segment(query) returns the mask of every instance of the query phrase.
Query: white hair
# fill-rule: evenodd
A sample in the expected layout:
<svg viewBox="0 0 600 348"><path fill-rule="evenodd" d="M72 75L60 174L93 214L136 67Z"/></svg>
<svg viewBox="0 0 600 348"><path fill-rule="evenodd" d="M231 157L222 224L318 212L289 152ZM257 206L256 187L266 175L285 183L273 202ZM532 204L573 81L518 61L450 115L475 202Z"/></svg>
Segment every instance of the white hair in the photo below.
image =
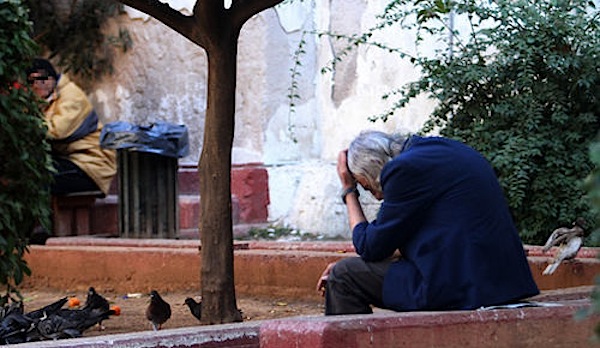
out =
<svg viewBox="0 0 600 348"><path fill-rule="evenodd" d="M358 175L364 177L371 189L382 192L380 180L381 172L385 164L398 155L402 150L404 143L407 138L406 136L389 134L378 131L362 131L351 143L348 150L348 166L353 175Z"/></svg>

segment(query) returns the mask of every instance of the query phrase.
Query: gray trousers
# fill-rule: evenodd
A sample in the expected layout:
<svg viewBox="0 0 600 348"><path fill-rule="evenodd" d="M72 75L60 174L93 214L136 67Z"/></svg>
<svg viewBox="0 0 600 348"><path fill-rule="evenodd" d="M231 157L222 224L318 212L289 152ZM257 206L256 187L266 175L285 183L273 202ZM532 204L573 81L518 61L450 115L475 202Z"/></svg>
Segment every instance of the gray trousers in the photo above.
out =
<svg viewBox="0 0 600 348"><path fill-rule="evenodd" d="M336 263L330 272L326 282L325 303L325 315L356 314L368 314L372 313L372 306L384 308L382 295L383 279L386 272L392 260L387 260L379 262L365 262L359 257L351 257L343 259Z"/></svg>

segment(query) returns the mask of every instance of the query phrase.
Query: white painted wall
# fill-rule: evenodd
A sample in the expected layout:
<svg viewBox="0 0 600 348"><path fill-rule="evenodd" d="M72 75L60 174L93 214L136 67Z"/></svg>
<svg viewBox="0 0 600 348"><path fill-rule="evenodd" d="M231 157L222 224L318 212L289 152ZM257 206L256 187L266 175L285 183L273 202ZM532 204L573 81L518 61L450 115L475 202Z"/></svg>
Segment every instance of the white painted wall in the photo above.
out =
<svg viewBox="0 0 600 348"><path fill-rule="evenodd" d="M320 70L332 57L332 48L341 45L326 37L318 38L303 31L333 31L353 34L373 25L375 16L387 2L383 0L317 0L296 2L265 11L251 19L244 27L241 35L238 59L238 80L236 100L236 120L233 162L238 164L261 162L268 168L270 192L269 219L272 223L297 228L304 232L319 233L331 236L350 236L345 208L339 198L340 187L335 168L337 153L348 145L349 141L363 129L373 129L406 132L417 131L433 106L426 99L414 104L386 123L372 123L366 118L386 109L381 94L416 78L416 73L411 66L395 57L373 48L362 48L351 54L339 65L335 74L321 74ZM119 25L127 27L134 41L133 50L119 56L115 65L115 74L99 82L90 96L105 122L123 120L139 124L146 124L160 120L184 124L189 128L191 153L179 162L196 164L200 156L204 126L207 69L204 51L154 19L132 11L119 19ZM293 55L302 36L306 41L298 92L302 96L292 114L287 96L291 81L290 70L293 66ZM410 51L413 47L413 39L407 32L382 35L381 40ZM360 198L370 207L368 215L373 216L378 204L364 192ZM177 7L185 13L195 0L177 0Z"/></svg>

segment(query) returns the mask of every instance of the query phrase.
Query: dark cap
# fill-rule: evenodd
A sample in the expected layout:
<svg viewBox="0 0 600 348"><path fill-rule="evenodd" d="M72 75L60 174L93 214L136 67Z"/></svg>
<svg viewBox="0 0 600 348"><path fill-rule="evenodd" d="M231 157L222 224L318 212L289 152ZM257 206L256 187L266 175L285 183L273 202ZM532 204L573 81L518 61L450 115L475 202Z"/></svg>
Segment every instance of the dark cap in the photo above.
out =
<svg viewBox="0 0 600 348"><path fill-rule="evenodd" d="M29 75L33 73L38 72L41 70L46 72L48 76L50 76L56 79L58 79L58 75L52 64L48 60L41 58L35 58L32 63L32 64L26 71L27 75Z"/></svg>

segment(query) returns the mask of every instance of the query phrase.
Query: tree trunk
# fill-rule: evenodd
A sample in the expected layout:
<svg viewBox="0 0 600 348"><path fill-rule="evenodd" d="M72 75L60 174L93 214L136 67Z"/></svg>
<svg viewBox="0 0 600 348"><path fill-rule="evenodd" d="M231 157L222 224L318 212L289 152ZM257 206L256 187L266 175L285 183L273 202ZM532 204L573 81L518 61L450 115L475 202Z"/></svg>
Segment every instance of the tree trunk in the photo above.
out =
<svg viewBox="0 0 600 348"><path fill-rule="evenodd" d="M241 315L237 309L234 284L233 253L233 231L231 209L231 156L234 132L237 43L237 35L233 34L232 37L222 37L218 44L207 48L208 66L208 90L204 140L202 152L199 163L201 206L201 215L200 230L202 266L201 271L202 307L202 324L214 324L241 321Z"/></svg>
<svg viewBox="0 0 600 348"><path fill-rule="evenodd" d="M168 3L157 0L117 0L154 17L206 50L208 61L208 90L203 149L198 166L199 170L201 206L199 232L200 230L202 264L201 271L202 311L202 324L230 323L242 320L240 312L237 310L234 283L233 252L233 231L231 211L231 155L234 133L237 48L240 30L243 24L254 15L283 1L281 0L237 0L232 2L230 9L225 9L221 0L197 0L193 10L194 15L186 16L170 7Z"/></svg>

